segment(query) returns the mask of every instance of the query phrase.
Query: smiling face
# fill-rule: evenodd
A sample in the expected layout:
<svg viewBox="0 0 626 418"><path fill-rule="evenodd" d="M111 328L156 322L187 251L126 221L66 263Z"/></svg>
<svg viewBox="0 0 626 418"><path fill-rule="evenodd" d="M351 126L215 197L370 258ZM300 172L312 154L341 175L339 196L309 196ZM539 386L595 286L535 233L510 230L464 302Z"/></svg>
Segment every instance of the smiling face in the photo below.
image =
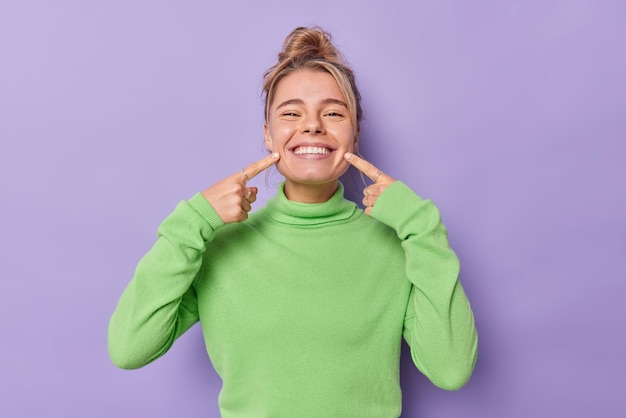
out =
<svg viewBox="0 0 626 418"><path fill-rule="evenodd" d="M285 190L287 197L293 200L308 200L291 197L297 191L319 191L325 189L332 193L336 188L338 178L347 170L349 165L343 158L345 152L353 152L357 142L357 134L344 97L337 83L331 74L321 71L299 70L284 77L279 83L269 110L269 117L264 127L265 133L265 145L268 150L279 152L280 156L277 168L286 179Z"/></svg>

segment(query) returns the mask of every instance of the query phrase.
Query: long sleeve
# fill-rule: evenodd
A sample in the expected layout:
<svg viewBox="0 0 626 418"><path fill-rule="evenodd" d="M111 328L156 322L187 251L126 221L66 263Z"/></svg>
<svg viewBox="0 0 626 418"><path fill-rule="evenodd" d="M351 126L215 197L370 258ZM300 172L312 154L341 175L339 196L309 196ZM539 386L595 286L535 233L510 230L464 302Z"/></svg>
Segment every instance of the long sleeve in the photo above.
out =
<svg viewBox="0 0 626 418"><path fill-rule="evenodd" d="M406 275L413 285L406 312L403 335L410 347L413 361L420 371L438 387L448 390L456 390L463 386L471 376L477 356L477 336L470 304L458 279L459 263L457 256L449 246L446 229L441 221L438 209L430 200L423 200L402 182L396 181L389 186L378 199L372 211L372 216L393 228L402 242L406 259Z"/></svg>
<svg viewBox="0 0 626 418"><path fill-rule="evenodd" d="M134 369L144 366L162 355L170 348L176 339L198 321L197 296L192 284L200 269L207 242L211 240L215 232L223 223L213 208L201 195L197 194L188 201L181 202L159 227L157 240L152 248L139 262L133 278L123 293L111 318L108 331L109 353L112 360L119 368Z"/></svg>

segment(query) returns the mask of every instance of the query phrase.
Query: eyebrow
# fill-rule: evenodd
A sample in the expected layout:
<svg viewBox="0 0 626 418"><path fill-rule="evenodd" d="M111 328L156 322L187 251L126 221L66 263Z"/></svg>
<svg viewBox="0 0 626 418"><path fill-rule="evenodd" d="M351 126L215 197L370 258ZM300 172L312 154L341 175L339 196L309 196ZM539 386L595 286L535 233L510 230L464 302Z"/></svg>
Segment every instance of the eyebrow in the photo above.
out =
<svg viewBox="0 0 626 418"><path fill-rule="evenodd" d="M276 108L277 110L283 107L291 105L304 105L304 101L303 100L298 98L293 98L295 99L290 99L283 102L279 104ZM344 107L347 109L347 105L344 101L337 99L332 98L328 98L323 100L322 101L322 105L332 104L336 104Z"/></svg>

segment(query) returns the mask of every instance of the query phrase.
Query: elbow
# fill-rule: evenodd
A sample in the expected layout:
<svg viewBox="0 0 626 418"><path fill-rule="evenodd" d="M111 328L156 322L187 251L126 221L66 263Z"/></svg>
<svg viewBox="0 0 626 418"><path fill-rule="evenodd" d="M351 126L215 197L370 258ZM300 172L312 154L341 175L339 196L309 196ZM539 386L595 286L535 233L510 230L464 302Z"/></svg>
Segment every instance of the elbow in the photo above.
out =
<svg viewBox="0 0 626 418"><path fill-rule="evenodd" d="M111 360L119 369L132 370L140 368L144 366L150 362L148 354L145 348L136 343L138 338L134 338L127 333L110 326L108 337L108 353Z"/></svg>
<svg viewBox="0 0 626 418"><path fill-rule="evenodd" d="M109 342L109 346L108 350L110 359L111 359L115 366L121 369L128 370L132 370L139 369L146 364L138 360L138 356L132 355L131 351L117 345L113 343Z"/></svg>
<svg viewBox="0 0 626 418"><path fill-rule="evenodd" d="M455 391L461 389L469 380L473 372L476 360L476 353L475 351L471 357L465 362L458 363L454 366L447 368L444 373L440 374L431 380L434 385L444 390L451 391Z"/></svg>
<svg viewBox="0 0 626 418"><path fill-rule="evenodd" d="M115 366L116 366L121 369L126 370L133 370L141 368L143 365L137 363L127 358L114 356L115 355L110 355L111 359Z"/></svg>
<svg viewBox="0 0 626 418"><path fill-rule="evenodd" d="M448 375L439 377L438 379L432 381L434 385L444 390L449 391L455 391L461 389L469 380L471 376L471 371L468 373L463 373L459 372L455 373L451 373Z"/></svg>
<svg viewBox="0 0 626 418"><path fill-rule="evenodd" d="M108 350L109 356L113 363L121 369L130 370L138 369L149 364L161 356L167 351L171 344L170 342L164 346L160 344L146 344L145 341L150 340L143 335L131 335L110 333L108 341Z"/></svg>

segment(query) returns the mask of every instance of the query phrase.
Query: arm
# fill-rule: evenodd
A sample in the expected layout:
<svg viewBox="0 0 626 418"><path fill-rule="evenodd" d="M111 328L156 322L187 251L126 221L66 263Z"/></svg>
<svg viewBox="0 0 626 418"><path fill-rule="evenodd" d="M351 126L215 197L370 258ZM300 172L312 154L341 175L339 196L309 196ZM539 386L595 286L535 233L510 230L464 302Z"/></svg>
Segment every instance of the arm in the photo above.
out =
<svg viewBox="0 0 626 418"><path fill-rule="evenodd" d="M410 347L413 362L436 386L449 390L459 389L466 383L473 371L477 354L477 336L472 312L468 300L458 279L459 260L448 244L446 227L441 222L439 211L431 201L422 199L404 184L383 173L370 163L350 153L346 153L345 159L375 182L364 189L363 204L367 207L364 212L394 229L402 243L406 260L406 276L413 283L406 311L403 335Z"/></svg>
<svg viewBox="0 0 626 418"><path fill-rule="evenodd" d="M199 194L186 202L181 202L159 227L157 240L153 247L138 263L134 277L123 293L109 323L109 353L114 363L121 368L132 369L141 367L161 356L172 346L173 342L198 320L196 296L192 283L200 269L205 248L205 242L212 238L215 230L224 223L207 200Z"/></svg>
<svg viewBox="0 0 626 418"><path fill-rule="evenodd" d="M477 357L477 335L469 302L458 279L459 260L448 244L446 227L441 222L438 209L431 201L422 199L401 182L396 181L387 187L372 209L371 215L396 230L406 255L406 275L413 285L408 303L404 327L404 337L410 347L413 361L420 371L439 387L449 390L460 389L470 377Z"/></svg>
<svg viewBox="0 0 626 418"><path fill-rule="evenodd" d="M257 187L247 187L248 181L280 159L278 153L273 153L238 172L216 183L186 202L181 202L159 227L158 238L153 247L138 264L134 277L122 295L109 323L109 352L113 362L121 368L132 369L144 366L167 352L175 340L198 321L197 296L192 285L201 268L207 242L213 238L216 229L227 223L245 221L253 203L256 199Z"/></svg>

